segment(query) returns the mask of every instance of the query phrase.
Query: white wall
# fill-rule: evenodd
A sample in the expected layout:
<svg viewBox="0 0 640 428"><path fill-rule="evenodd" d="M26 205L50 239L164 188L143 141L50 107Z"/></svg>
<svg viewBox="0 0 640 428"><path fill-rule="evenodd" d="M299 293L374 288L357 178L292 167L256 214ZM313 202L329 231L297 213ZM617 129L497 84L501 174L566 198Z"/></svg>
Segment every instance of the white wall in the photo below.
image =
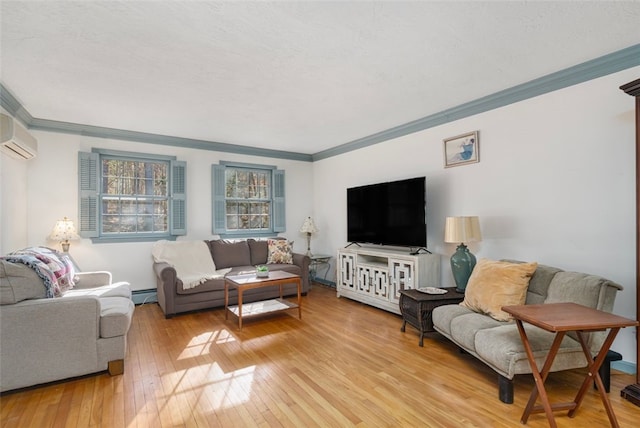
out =
<svg viewBox="0 0 640 428"><path fill-rule="evenodd" d="M454 286L448 258L455 250L455 245L442 243L445 216L479 215L484 241L469 245L475 256L495 259L510 258L537 262L565 269L601 275L625 286L616 299L614 312L635 319L635 162L634 99L620 90L619 86L638 78L640 67L631 69L511 105L314 163L314 218L321 232L311 241L314 252L333 254L346 243L346 187L426 175L427 187L428 249L442 255L442 286ZM444 169L443 164L443 139L476 130L480 132L480 163ZM636 362L634 329L623 329L613 346L627 361Z"/></svg>
<svg viewBox="0 0 640 428"><path fill-rule="evenodd" d="M178 239L211 239L211 165L222 160L271 165L286 170L287 222L287 232L279 234L295 241L294 250L298 252L306 251L305 239L298 231L305 218L311 214L312 199L309 191L312 185L312 169L310 163L223 153L158 145L129 142L47 132L31 131L39 142L38 157L19 165L27 165L24 176L18 172L13 178L13 170L3 169L3 175L9 175L12 183L26 179L25 191L19 187L15 188L3 179L2 187L3 209L2 233L13 233L21 229L26 231L26 242L15 239L2 246L4 253L30 245L47 245L59 249L59 243L46 241L56 220L66 216L77 222L78 214L77 152L90 151L92 147L155 154L172 155L187 162L187 207L188 235ZM113 273L114 281L129 281L135 290L156 288L156 280L152 268L151 250L152 242L132 243L109 243L93 244L90 239L71 242L70 252L83 271L108 270ZM12 201L14 196L18 202L15 212L5 221L6 200ZM23 194L28 195L25 202L21 200Z"/></svg>
<svg viewBox="0 0 640 428"><path fill-rule="evenodd" d="M13 249L25 247L27 242L27 208L28 204L27 199L27 169L28 161L14 159L0 152L0 254L5 254Z"/></svg>

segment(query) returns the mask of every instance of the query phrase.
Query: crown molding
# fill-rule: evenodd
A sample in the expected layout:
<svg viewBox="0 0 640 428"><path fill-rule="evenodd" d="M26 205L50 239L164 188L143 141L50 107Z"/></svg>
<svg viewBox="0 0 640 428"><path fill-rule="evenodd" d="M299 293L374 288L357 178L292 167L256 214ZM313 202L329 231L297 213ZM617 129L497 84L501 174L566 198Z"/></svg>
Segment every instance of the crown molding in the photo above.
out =
<svg viewBox="0 0 640 428"><path fill-rule="evenodd" d="M393 128L348 142L312 155L294 152L266 149L202 140L177 137L57 121L33 117L0 81L0 106L13 116L21 121L30 129L140 142L263 157L268 157L309 162L317 161L367 147L376 144L491 110L600 77L640 65L640 43L618 51L492 94Z"/></svg>
<svg viewBox="0 0 640 428"><path fill-rule="evenodd" d="M29 124L33 121L33 117L29 113L13 95L0 81L0 107L4 108L4 109L16 119L20 120L25 126L29 127Z"/></svg>
<svg viewBox="0 0 640 428"><path fill-rule="evenodd" d="M342 154L447 123L491 110L600 77L640 65L640 43L627 48L530 81L460 105L420 119L325 150L314 154L313 162Z"/></svg>
<svg viewBox="0 0 640 428"><path fill-rule="evenodd" d="M193 139L156 134L74 123L38 118L34 118L0 81L0 106L16 118L22 121L28 129L110 139L114 139L163 145L246 155L310 162L312 161L312 155L300 153L260 148L203 140Z"/></svg>

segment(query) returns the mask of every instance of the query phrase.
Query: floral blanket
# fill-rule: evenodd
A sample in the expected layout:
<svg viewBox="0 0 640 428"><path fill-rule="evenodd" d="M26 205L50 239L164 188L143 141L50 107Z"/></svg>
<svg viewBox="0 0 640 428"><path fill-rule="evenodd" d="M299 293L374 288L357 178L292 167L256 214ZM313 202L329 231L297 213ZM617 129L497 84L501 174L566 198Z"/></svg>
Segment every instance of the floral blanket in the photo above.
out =
<svg viewBox="0 0 640 428"><path fill-rule="evenodd" d="M53 249L45 247L31 247L16 251L0 258L7 261L26 265L33 269L43 281L46 291L46 297L51 298L61 296L64 291L73 288L74 284L75 272L74 266L68 255L59 252Z"/></svg>

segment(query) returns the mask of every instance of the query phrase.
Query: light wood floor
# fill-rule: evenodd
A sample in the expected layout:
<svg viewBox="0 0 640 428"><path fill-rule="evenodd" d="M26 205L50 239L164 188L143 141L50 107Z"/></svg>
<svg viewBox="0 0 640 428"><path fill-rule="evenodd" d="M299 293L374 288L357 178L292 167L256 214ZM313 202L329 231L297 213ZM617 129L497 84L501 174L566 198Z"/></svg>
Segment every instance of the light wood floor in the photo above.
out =
<svg viewBox="0 0 640 428"><path fill-rule="evenodd" d="M468 355L460 354L455 346L435 333L425 340L425 347L419 348L417 332L408 326L406 333L400 333L401 317L346 299L337 299L333 290L316 284L304 299L302 321L294 317L296 311L246 322L241 332L233 319L225 322L223 309L183 315L166 320L158 306L153 303L137 307L129 335L129 346L124 375L112 377L105 373L2 395L0 409L2 427L255 427L516 427L533 384L532 376L516 377L515 404L507 405L499 401L495 373ZM556 414L559 427L608 426L608 420L596 391L590 390L575 418L569 419L564 411ZM621 398L620 390L635 380L635 376L613 371L610 397L621 427L637 427L640 420L640 408ZM583 377L584 370L550 374L547 383L551 401L570 401ZM544 414L532 415L527 427L548 427Z"/></svg>

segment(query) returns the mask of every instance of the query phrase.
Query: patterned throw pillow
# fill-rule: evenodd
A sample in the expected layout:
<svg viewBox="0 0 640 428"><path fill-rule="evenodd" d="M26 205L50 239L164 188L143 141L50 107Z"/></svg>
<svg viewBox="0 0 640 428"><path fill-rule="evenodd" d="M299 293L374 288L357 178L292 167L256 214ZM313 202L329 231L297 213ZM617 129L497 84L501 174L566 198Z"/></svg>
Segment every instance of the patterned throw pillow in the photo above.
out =
<svg viewBox="0 0 640 428"><path fill-rule="evenodd" d="M288 240L284 239L268 239L268 253L267 264L293 264L293 258L291 246Z"/></svg>

